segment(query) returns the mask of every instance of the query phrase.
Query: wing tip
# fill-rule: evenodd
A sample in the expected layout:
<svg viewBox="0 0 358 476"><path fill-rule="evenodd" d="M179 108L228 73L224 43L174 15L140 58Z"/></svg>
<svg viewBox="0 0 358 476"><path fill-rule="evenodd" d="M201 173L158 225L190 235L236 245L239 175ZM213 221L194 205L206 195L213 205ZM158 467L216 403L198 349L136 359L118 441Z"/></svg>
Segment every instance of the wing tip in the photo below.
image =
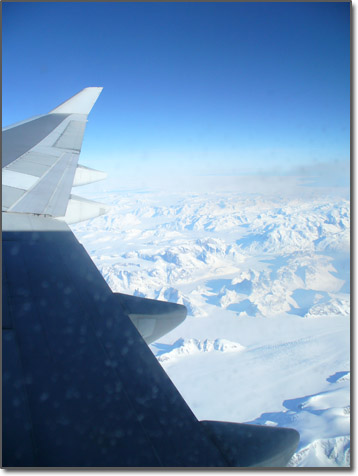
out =
<svg viewBox="0 0 358 476"><path fill-rule="evenodd" d="M86 87L76 94L49 112L52 114L63 113L72 114L84 114L88 115L102 91L104 87Z"/></svg>

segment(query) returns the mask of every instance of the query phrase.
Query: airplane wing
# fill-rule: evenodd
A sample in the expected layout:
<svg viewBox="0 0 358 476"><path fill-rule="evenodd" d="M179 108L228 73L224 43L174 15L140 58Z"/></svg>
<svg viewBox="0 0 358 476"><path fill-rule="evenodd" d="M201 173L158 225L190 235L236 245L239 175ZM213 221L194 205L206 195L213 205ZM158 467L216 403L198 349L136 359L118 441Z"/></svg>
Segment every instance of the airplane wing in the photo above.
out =
<svg viewBox="0 0 358 476"><path fill-rule="evenodd" d="M86 88L72 98L45 115L39 116L7 128L3 129L2 142L2 208L5 212L39 215L64 219L68 224L86 219L105 213L107 208L102 205L83 199L71 194L72 186L81 185L105 178L105 173L77 165L88 115L103 88Z"/></svg>
<svg viewBox="0 0 358 476"><path fill-rule="evenodd" d="M87 117L102 88L87 88L49 113L7 128L3 132L3 211L2 215L3 233L3 467L217 467L240 466L284 466L298 445L298 434L295 430L218 422L199 422L146 345L184 320L187 310L182 306L113 293L82 246L71 232L68 224L101 214L106 207L71 194L73 186L104 178L102 173L77 165Z"/></svg>

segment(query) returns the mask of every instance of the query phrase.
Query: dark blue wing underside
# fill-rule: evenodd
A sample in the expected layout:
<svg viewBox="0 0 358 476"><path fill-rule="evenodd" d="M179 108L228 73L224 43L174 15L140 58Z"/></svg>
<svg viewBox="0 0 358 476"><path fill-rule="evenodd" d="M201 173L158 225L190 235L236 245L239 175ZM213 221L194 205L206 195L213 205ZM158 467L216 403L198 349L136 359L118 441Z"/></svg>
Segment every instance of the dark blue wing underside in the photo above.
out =
<svg viewBox="0 0 358 476"><path fill-rule="evenodd" d="M4 300L7 304L3 367L5 411L3 417L5 439L4 466L227 466L225 459L205 435L194 416L128 318L119 307L115 298L83 248L70 231L48 232L8 232L3 235Z"/></svg>

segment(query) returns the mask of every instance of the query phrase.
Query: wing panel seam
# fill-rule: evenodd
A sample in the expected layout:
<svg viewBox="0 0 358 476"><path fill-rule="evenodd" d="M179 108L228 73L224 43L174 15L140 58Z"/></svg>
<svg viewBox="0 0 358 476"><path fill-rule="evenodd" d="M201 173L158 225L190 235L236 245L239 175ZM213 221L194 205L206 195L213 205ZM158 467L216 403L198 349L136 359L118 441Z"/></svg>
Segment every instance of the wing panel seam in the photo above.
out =
<svg viewBox="0 0 358 476"><path fill-rule="evenodd" d="M63 153L45 173L39 179L31 188L27 190L25 194L20 197L8 210L9 212L14 210L12 209L27 196L47 175L55 166L61 159L65 153Z"/></svg>

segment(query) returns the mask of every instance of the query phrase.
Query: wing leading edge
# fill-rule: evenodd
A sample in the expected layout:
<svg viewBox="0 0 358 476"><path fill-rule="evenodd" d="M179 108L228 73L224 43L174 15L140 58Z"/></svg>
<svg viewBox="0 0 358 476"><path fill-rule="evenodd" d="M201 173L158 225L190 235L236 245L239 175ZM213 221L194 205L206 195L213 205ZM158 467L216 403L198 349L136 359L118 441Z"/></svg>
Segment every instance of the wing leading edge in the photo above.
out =
<svg viewBox="0 0 358 476"><path fill-rule="evenodd" d="M68 185L75 183L77 162L84 129L84 121L102 88L87 88L46 115L6 129L4 139L9 138L7 132L13 130L11 139L5 146L5 190L6 202L3 208L3 467L185 467L282 466L286 464L299 442L296 430L262 427L220 422L198 422L194 415L145 343L157 338L185 319L186 310L182 306L113 293L66 223L89 215L87 200L78 205ZM8 153L17 134L21 144L12 155ZM83 181L99 174L90 170L81 171ZM50 198L47 192L50 187L53 193Z"/></svg>

